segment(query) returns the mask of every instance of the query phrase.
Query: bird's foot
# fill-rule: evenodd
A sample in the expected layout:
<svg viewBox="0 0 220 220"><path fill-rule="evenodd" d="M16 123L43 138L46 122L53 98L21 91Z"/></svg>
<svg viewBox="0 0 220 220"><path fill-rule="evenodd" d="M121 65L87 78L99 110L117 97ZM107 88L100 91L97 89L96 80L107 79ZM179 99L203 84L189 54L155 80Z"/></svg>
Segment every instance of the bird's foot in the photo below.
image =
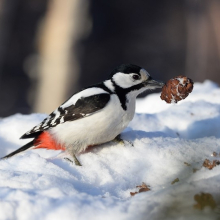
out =
<svg viewBox="0 0 220 220"><path fill-rule="evenodd" d="M113 141L123 145L125 145L125 143L123 139L122 139L120 134L118 135L117 135Z"/></svg>
<svg viewBox="0 0 220 220"><path fill-rule="evenodd" d="M127 140L124 140L122 139L120 134L117 136L116 136L114 140L112 140L120 144L125 145L126 141L127 142L133 147L134 146L132 142Z"/></svg>
<svg viewBox="0 0 220 220"><path fill-rule="evenodd" d="M75 155L73 155L75 154L71 155L73 159L76 166L83 166L81 164ZM69 158L67 157L63 158L69 162L73 163L73 161Z"/></svg>

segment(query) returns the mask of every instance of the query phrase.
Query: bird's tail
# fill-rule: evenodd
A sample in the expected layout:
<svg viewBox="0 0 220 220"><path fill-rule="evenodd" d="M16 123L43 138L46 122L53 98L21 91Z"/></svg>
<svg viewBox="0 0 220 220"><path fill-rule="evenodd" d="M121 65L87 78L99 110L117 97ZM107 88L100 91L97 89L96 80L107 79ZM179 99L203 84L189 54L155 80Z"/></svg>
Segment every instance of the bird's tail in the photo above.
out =
<svg viewBox="0 0 220 220"><path fill-rule="evenodd" d="M39 149L41 148L49 150L64 150L66 149L65 146L64 146L56 141L48 132L43 132L39 135L33 140L16 150L2 158L0 159L5 159L9 158L13 156L30 148L35 149Z"/></svg>
<svg viewBox="0 0 220 220"><path fill-rule="evenodd" d="M28 149L34 146L34 141L31 141L28 143L16 150L2 158L0 159L6 159L15 155Z"/></svg>

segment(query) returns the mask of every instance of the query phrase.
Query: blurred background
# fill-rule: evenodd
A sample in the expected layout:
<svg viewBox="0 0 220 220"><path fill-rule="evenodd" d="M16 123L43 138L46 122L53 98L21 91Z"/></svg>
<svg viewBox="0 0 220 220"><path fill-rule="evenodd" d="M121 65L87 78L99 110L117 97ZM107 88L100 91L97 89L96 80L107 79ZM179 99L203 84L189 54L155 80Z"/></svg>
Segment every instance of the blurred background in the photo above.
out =
<svg viewBox="0 0 220 220"><path fill-rule="evenodd" d="M0 118L17 113L27 114L34 112L50 113L63 102L73 93L82 88L105 79L116 66L123 63L130 63L142 66L156 79L166 81L172 77L179 75L185 75L196 81L202 82L207 78L220 84L220 0L184 0L180 1L170 0L144 0L129 1L125 0L117 1L87 0L0 0Z"/></svg>

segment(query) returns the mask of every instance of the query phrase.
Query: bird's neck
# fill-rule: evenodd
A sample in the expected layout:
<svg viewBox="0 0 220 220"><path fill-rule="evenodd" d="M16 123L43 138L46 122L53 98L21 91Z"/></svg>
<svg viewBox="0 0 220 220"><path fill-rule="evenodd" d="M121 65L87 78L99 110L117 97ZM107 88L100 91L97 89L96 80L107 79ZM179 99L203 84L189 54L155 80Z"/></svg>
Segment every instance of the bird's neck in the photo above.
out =
<svg viewBox="0 0 220 220"><path fill-rule="evenodd" d="M121 105L124 110L127 110L128 106L128 103L132 101L133 102L135 102L135 100L138 94L137 91L131 91L128 89L122 88L119 86L111 79L112 80L106 80L104 83L104 84L111 92L116 94L118 97L120 101Z"/></svg>
<svg viewBox="0 0 220 220"><path fill-rule="evenodd" d="M105 80L103 84L113 93L115 93L115 88L111 80L106 80L106 82Z"/></svg>

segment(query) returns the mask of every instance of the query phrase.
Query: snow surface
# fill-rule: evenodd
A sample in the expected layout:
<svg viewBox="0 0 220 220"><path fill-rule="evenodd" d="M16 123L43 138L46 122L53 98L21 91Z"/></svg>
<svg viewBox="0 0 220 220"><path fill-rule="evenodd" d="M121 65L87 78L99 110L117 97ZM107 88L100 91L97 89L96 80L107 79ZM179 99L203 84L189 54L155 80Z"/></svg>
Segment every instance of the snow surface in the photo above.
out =
<svg viewBox="0 0 220 220"><path fill-rule="evenodd" d="M127 129L123 132L122 137L127 140L125 145L113 142L94 148L90 152L81 154L78 158L84 166L78 167L64 160L62 152L41 150L30 150L9 159L0 161L0 220L6 219L33 220L51 220L96 219L100 220L147 219L220 219L220 165L210 170L202 166L203 162L206 158L212 160L220 158L212 155L214 151L220 154L220 88L212 82L207 81L203 83L196 83L193 92L183 101L178 104L167 104L159 98L160 94L154 94L137 101L137 113ZM44 119L46 115L40 114L25 115L17 114L0 120L0 157L4 156L27 142L27 140L19 140L20 136ZM197 203L194 198L196 194L201 195L202 192L211 194L216 204L214 209L208 206L201 210L194 207ZM150 191L137 194L131 197L129 193L139 191L136 187L143 182L150 186ZM180 182L171 184L178 177ZM133 142L133 147L129 142Z"/></svg>

